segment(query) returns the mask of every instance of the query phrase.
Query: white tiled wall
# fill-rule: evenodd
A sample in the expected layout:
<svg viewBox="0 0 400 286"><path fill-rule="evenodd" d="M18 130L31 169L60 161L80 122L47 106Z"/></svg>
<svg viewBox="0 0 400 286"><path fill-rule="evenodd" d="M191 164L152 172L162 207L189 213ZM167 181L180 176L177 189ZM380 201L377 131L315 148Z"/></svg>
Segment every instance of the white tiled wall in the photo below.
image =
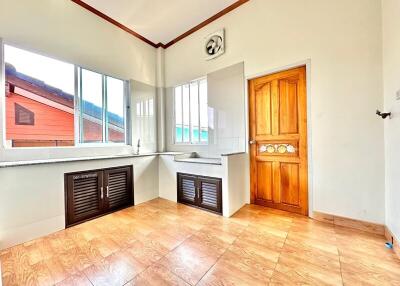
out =
<svg viewBox="0 0 400 286"><path fill-rule="evenodd" d="M173 141L174 124L173 109L173 88L167 88L166 112L167 116L166 123L166 131L167 151L197 152L204 156L211 157L216 157L225 153L245 152L246 127L245 106L245 90L244 67L244 63L240 63L211 73L207 75L208 88L209 124L209 145L176 145Z"/></svg>

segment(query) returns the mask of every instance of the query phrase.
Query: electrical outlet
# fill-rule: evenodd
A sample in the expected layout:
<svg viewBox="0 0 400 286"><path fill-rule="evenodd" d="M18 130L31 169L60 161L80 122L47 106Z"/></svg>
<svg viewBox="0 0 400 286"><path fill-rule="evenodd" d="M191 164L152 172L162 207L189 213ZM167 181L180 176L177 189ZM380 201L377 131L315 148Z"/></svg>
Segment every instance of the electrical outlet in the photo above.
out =
<svg viewBox="0 0 400 286"><path fill-rule="evenodd" d="M400 100L400 91L399 89L396 93L396 100Z"/></svg>

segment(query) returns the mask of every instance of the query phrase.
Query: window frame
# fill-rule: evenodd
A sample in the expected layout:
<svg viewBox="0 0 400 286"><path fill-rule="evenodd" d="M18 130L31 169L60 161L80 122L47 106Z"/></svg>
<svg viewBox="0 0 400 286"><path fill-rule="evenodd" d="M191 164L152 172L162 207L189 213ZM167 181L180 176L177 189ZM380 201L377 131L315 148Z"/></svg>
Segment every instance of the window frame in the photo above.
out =
<svg viewBox="0 0 400 286"><path fill-rule="evenodd" d="M120 79L115 77L100 73L90 69L75 65L75 104L74 108L75 112L74 116L75 118L75 126L79 127L74 129L75 135L75 146L82 146L117 145L131 145L130 134L130 130L131 126L130 121L130 97L129 81ZM82 70L85 70L96 73L101 75L102 79L102 142L83 142L83 121L82 98ZM123 93L124 127L124 142L109 142L108 121L108 107L107 100L108 102L107 85L107 78L111 78L123 81L124 95Z"/></svg>
<svg viewBox="0 0 400 286"><path fill-rule="evenodd" d="M116 147L131 146L131 132L132 125L130 121L130 94L131 90L130 85L130 81L89 69L89 68L62 60L60 60L55 57L16 45L13 43L9 43L0 38L0 84L2 85L0 89L0 109L1 121L4 123L0 126L1 148L9 150L34 149L42 150L45 149L54 149L96 147ZM5 84L6 80L5 67L6 62L5 55L5 46L9 46L52 59L74 65L74 146L56 146L22 147L15 147L7 146L6 142L7 128L5 123L6 119ZM80 118L81 110L81 96L79 92L79 69L83 69L97 73L101 75L103 84L102 88L103 92L102 96L103 102L103 106L102 110L103 116L102 120L103 124L102 129L103 138L102 142L90 142L88 143L82 142L80 136L82 127ZM106 102L107 100L107 95L106 86L104 86L105 80L108 76L109 77L122 81L124 86L123 102L124 114L124 142L108 142L107 106Z"/></svg>
<svg viewBox="0 0 400 286"><path fill-rule="evenodd" d="M207 141L201 141L201 123L200 100L200 82L204 80L207 84L207 77L204 76L181 84L175 85L173 88L173 133L172 131L173 137L173 145L191 146L195 145L205 146L209 144L209 137L207 137ZM193 142L192 137L192 128L191 107L190 84L197 82L198 98L198 107L197 105L198 113L198 119L199 137L197 142ZM184 125L183 120L184 122L183 109L184 109L183 102L184 102L183 97L183 86L188 85L189 95L188 93L189 99L189 142L183 142L184 134ZM175 92L177 87L181 87L181 97L182 125L181 123L182 129L182 141L177 143L176 132L176 125L177 127L176 118L176 99ZM208 92L207 94L207 107L208 105ZM208 126L207 127L207 131L209 135L209 133ZM208 112L207 117L208 119Z"/></svg>

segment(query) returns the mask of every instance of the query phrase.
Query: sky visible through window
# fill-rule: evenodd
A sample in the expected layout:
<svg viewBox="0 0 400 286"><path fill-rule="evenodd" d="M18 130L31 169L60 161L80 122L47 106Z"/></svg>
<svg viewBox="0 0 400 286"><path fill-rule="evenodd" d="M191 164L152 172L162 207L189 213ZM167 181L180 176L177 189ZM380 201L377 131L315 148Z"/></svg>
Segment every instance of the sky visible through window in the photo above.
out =
<svg viewBox="0 0 400 286"><path fill-rule="evenodd" d="M74 65L68 63L13 47L8 45L4 45L5 61L15 67L17 71L31 77L42 81L49 85L60 89L69 94L74 95ZM107 90L108 98L107 102L108 106L108 111L123 117L124 113L123 99L124 89L123 81L108 76ZM101 106L100 98L97 92L89 92L85 94L85 100L94 103L99 106Z"/></svg>
<svg viewBox="0 0 400 286"><path fill-rule="evenodd" d="M74 65L70 64L23 50L11 46L5 45L5 62L14 66L18 72L43 81L49 85L60 89L72 95L74 94Z"/></svg>

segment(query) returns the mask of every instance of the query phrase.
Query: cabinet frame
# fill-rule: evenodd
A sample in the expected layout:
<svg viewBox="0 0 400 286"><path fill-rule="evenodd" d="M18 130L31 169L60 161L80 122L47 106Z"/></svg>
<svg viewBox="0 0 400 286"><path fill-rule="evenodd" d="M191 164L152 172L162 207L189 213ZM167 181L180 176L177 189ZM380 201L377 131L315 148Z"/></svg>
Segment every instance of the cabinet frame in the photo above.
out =
<svg viewBox="0 0 400 286"><path fill-rule="evenodd" d="M97 169L93 169L67 173L64 174L64 195L65 217L65 229L91 220L100 217L134 205L134 187L133 180L134 176L133 169L133 165L125 165L116 167ZM73 180L71 180L72 176L82 175L87 173L97 173L99 178L98 183L98 191L100 203L100 211L96 214L92 216L88 216L83 219L78 221L74 221L73 213L73 204L72 197L68 196L70 191L68 190L72 190L72 186ZM106 184L107 178L106 174L108 174L119 169L129 169L127 179L127 186L128 190L131 190L129 203L120 207L109 209L108 206L108 199L106 196Z"/></svg>

